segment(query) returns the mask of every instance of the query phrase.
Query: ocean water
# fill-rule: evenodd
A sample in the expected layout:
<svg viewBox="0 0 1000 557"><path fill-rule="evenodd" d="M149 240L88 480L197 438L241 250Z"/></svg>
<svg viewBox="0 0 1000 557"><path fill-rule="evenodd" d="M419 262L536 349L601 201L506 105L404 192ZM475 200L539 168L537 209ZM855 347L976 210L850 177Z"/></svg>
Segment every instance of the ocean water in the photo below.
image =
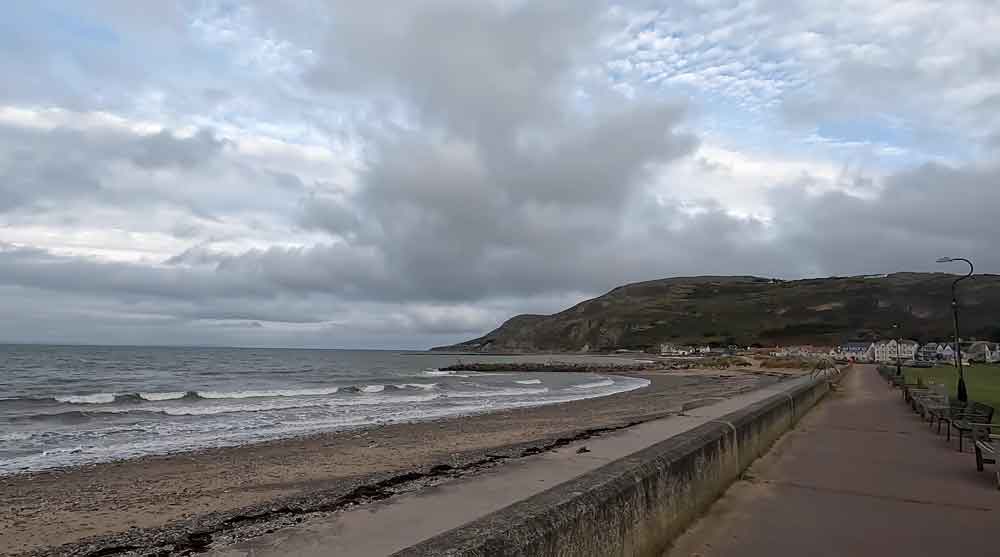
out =
<svg viewBox="0 0 1000 557"><path fill-rule="evenodd" d="M510 362L519 357L490 357L373 351L264 349L48 346L0 345L0 475L217 446L228 446L326 431L478 413L516 407L558 403L619 393L648 385L646 380L612 375L535 373L446 373L439 368L463 361ZM561 356L555 359L566 362L574 357Z"/></svg>

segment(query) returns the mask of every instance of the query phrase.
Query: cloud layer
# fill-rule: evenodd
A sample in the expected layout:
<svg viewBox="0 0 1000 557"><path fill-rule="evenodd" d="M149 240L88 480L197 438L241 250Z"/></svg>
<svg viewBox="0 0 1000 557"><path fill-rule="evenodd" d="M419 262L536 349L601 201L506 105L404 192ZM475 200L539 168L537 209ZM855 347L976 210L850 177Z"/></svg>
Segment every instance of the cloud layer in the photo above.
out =
<svg viewBox="0 0 1000 557"><path fill-rule="evenodd" d="M850 11L833 2L800 2L792 18L784 2L645 3L418 0L386 10L370 2L299 2L278 8L269 2L172 4L153 14L116 2L100 2L84 13L69 6L15 8L0 43L0 65L11 74L37 68L0 95L0 307L20 317L0 327L0 341L105 342L311 346L421 347L481 333L515 312L548 312L629 281L688 274L753 274L788 278L929 269L940 254L972 256L986 272L1000 269L992 241L999 204L996 103L1000 90L993 16L985 2L898 2Z"/></svg>

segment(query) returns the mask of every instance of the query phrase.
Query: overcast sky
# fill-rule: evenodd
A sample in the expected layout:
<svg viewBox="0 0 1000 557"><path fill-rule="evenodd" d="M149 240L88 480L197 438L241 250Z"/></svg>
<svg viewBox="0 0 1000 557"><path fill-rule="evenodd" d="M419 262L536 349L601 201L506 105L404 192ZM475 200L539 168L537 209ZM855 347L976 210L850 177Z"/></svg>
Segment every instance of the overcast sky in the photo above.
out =
<svg viewBox="0 0 1000 557"><path fill-rule="evenodd" d="M165 2L40 0L7 3L0 31L0 342L37 342L420 348L477 336L517 312L549 313L627 282L690 274L750 274L781 278L950 269L932 262L940 255L970 256L984 272L1000 272L1000 20L995 0L681 0L610 3L587 0L229 1Z"/></svg>

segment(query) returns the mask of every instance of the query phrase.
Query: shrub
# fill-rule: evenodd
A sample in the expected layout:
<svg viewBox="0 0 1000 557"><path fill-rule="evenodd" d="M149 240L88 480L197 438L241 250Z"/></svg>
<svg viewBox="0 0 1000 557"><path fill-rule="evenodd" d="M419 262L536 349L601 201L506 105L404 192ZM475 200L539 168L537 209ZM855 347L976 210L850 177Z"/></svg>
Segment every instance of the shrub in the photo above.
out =
<svg viewBox="0 0 1000 557"><path fill-rule="evenodd" d="M752 365L750 361L742 357L730 356L719 356L721 357L707 358L701 361L701 367L705 367L723 369L727 369L733 366L744 367L748 367Z"/></svg>
<svg viewBox="0 0 1000 557"><path fill-rule="evenodd" d="M772 358L766 359L761 362L761 367L773 369L812 369L815 363L816 362L801 358L786 357L784 358Z"/></svg>

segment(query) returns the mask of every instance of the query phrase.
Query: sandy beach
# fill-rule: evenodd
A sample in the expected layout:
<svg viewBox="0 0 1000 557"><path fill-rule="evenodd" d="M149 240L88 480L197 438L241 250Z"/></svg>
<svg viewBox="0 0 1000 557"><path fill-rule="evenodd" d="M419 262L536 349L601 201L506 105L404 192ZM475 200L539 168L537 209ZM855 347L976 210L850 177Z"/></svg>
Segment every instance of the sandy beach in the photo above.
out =
<svg viewBox="0 0 1000 557"><path fill-rule="evenodd" d="M205 536L224 536L236 539L285 523L309 512L328 512L432 485L545 450L568 439L577 439L678 412L683 408L711 402L775 381L774 377L738 372L651 372L635 374L651 381L650 387L596 399L425 422L397 424L247 445L0 477L0 555L21 555L153 554L166 548L169 555L180 547L195 548Z"/></svg>

